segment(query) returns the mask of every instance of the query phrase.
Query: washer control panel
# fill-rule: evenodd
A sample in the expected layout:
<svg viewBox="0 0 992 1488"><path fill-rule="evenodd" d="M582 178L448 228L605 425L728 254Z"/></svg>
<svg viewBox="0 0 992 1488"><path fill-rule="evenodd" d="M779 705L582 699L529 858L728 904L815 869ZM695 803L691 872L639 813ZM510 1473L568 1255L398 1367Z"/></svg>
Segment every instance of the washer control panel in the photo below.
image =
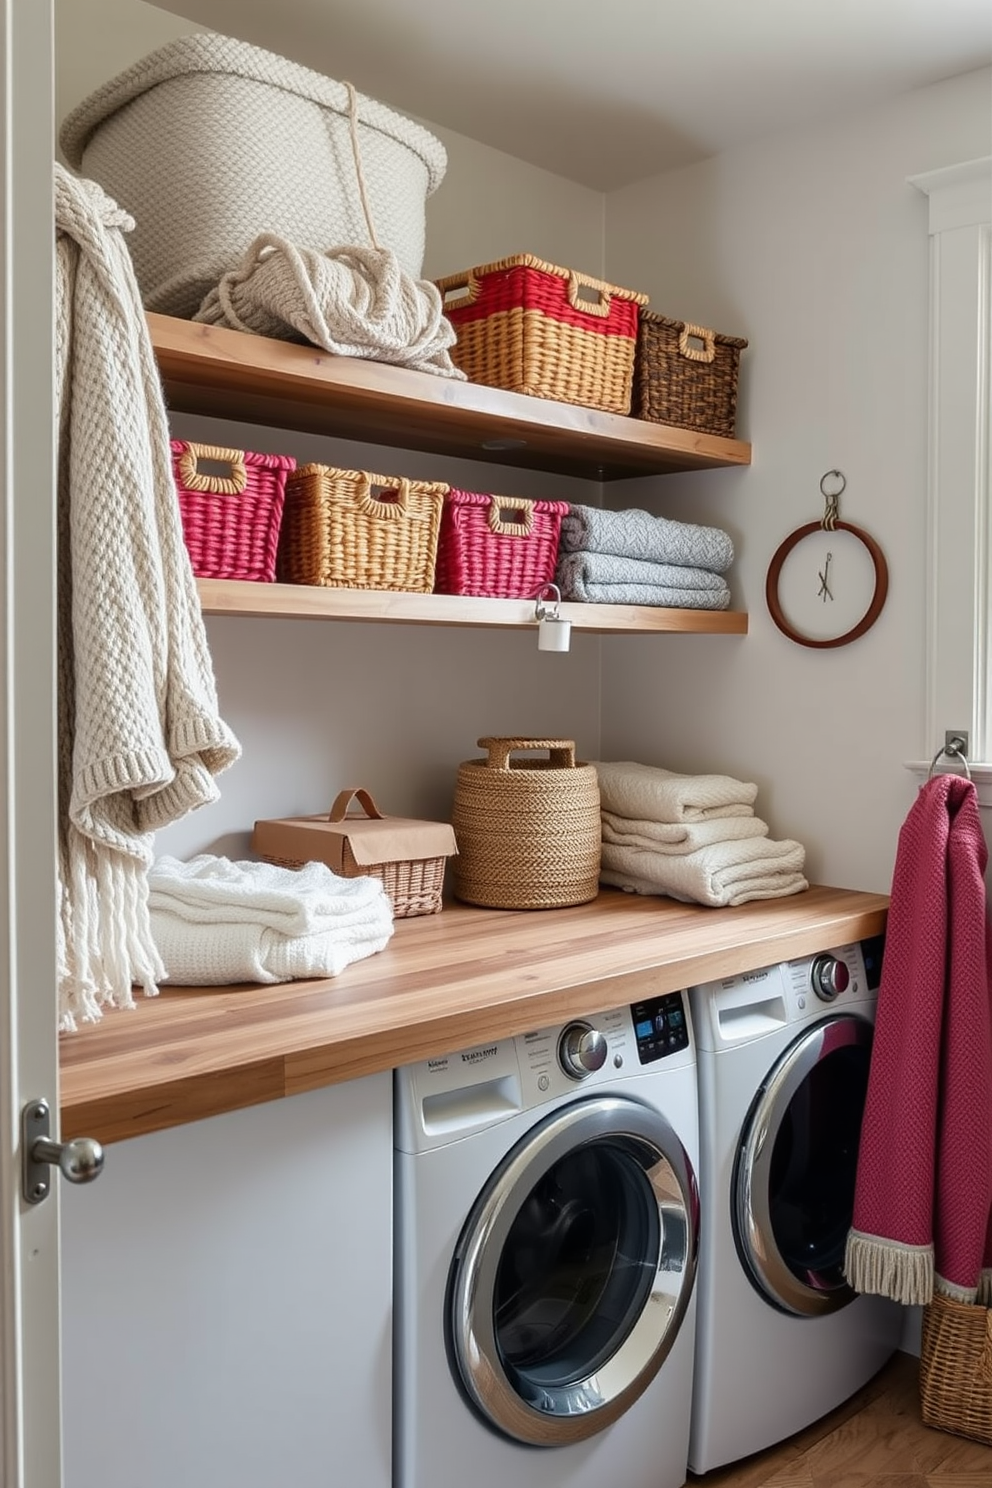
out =
<svg viewBox="0 0 992 1488"><path fill-rule="evenodd" d="M688 1021L682 992L679 991L631 1005L631 1013L639 1061L643 1066L687 1048L689 1043Z"/></svg>

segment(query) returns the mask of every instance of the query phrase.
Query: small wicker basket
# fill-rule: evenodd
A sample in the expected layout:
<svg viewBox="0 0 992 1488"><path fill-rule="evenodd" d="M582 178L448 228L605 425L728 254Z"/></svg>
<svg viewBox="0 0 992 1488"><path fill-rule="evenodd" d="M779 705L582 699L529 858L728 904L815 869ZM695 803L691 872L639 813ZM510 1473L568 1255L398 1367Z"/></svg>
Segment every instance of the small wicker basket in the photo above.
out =
<svg viewBox="0 0 992 1488"><path fill-rule="evenodd" d="M307 463L288 479L278 559L278 576L284 582L342 588L432 593L443 498L449 488L446 484L380 476L367 472Z"/></svg>
<svg viewBox="0 0 992 1488"><path fill-rule="evenodd" d="M964 1303L936 1294L924 1309L920 1369L920 1396L922 1420L926 1425L975 1440L992 1446L992 1309L976 1304Z"/></svg>
<svg viewBox="0 0 992 1488"><path fill-rule="evenodd" d="M457 342L451 357L471 382L623 414L629 413L639 306L647 303L647 296L551 264L524 253L437 280L445 314L457 331Z"/></svg>
<svg viewBox="0 0 992 1488"><path fill-rule="evenodd" d="M597 775L594 766L576 762L574 742L555 739L482 737L478 747L487 749L487 758L467 761L459 765L452 818L459 855L454 861L453 892L460 900L487 908L528 909L563 907L587 902L597 896L601 848L600 800ZM512 751L550 751L547 759L510 760Z"/></svg>
<svg viewBox="0 0 992 1488"><path fill-rule="evenodd" d="M519 499L452 489L444 499L434 588L438 593L513 598L533 598L542 586L554 580L562 517L569 511L568 503Z"/></svg>
<svg viewBox="0 0 992 1488"><path fill-rule="evenodd" d="M722 335L688 322L668 318L640 308L632 400L632 413L641 419L732 438L735 433L740 351L748 346L746 339Z"/></svg>
<svg viewBox="0 0 992 1488"><path fill-rule="evenodd" d="M270 582L274 581L287 475L295 469L296 459L173 440L171 454L184 538L195 577Z"/></svg>

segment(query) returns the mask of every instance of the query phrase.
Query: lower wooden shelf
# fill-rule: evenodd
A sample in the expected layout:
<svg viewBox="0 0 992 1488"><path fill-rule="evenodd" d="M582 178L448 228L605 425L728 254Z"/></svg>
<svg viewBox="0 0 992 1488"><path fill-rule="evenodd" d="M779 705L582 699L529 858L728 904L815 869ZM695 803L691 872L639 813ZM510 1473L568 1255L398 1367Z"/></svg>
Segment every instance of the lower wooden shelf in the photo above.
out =
<svg viewBox="0 0 992 1488"><path fill-rule="evenodd" d="M385 951L349 967L336 979L266 986L165 988L156 999L137 998L135 1010L115 1013L60 1040L62 1140L85 1134L109 1142L173 1126L603 1011L702 982L822 951L883 932L889 899L884 895L816 886L796 895L720 910L604 889L591 904L560 910L492 911L451 903L438 915L400 920Z"/></svg>
<svg viewBox="0 0 992 1488"><path fill-rule="evenodd" d="M199 579L197 583L203 614L379 622L485 628L527 629L535 625L535 601L348 589L331 589L314 586L257 583L216 579ZM564 602L558 611L578 631L600 634L623 633L664 633L738 635L747 634L748 618L745 612L678 609Z"/></svg>

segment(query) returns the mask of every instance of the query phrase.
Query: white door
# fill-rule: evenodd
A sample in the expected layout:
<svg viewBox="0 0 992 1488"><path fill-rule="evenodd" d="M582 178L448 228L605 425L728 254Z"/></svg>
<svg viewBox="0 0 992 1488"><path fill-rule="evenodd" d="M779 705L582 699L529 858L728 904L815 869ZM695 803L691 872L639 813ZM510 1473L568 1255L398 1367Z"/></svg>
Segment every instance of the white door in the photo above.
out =
<svg viewBox="0 0 992 1488"><path fill-rule="evenodd" d="M0 0L0 188L2 196L0 247L0 815L0 1099L2 1207L0 1223L0 1401L0 1488L58 1488L61 1483L58 1250L58 1184L45 1202L31 1206L20 1197L20 1114L25 1102L41 1096L58 1111L55 963L54 478L52 307L53 18L51 0Z"/></svg>

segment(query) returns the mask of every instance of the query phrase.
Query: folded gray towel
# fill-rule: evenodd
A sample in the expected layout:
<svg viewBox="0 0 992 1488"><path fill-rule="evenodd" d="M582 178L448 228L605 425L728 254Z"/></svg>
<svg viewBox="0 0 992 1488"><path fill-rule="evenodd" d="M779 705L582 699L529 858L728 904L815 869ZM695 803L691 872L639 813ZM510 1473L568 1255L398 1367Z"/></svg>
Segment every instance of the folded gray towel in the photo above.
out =
<svg viewBox="0 0 992 1488"><path fill-rule="evenodd" d="M729 590L723 578L705 569L644 561L596 552L560 553L555 580L564 599L588 602L607 602L688 608L727 609L730 600Z"/></svg>
<svg viewBox="0 0 992 1488"><path fill-rule="evenodd" d="M559 552L590 551L646 561L705 569L715 573L724 573L732 562L734 554L731 538L720 529L674 521L637 509L615 512L579 505L572 505L562 521Z"/></svg>

